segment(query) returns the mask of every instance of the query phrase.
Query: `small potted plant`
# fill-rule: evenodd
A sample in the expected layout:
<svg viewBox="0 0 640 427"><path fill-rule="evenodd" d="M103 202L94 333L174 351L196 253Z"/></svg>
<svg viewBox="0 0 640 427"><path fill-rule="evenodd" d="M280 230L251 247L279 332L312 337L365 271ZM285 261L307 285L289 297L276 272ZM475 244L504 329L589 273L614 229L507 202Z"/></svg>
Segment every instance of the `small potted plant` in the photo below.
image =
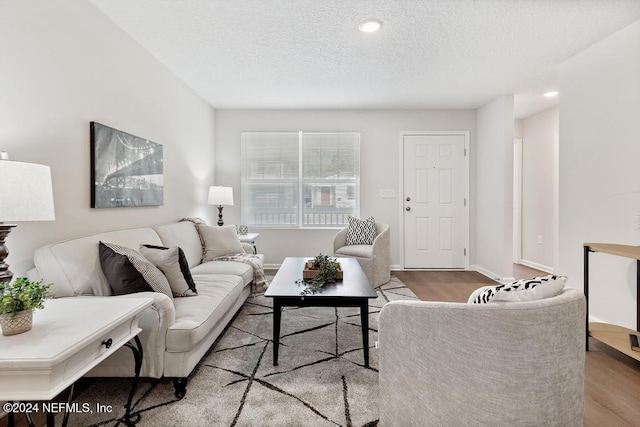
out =
<svg viewBox="0 0 640 427"><path fill-rule="evenodd" d="M309 286L301 292L302 295L318 293L325 283L333 283L337 280L342 280L343 274L339 262L334 258L327 255L320 254L313 259L307 262L303 271L303 279L298 282Z"/></svg>
<svg viewBox="0 0 640 427"><path fill-rule="evenodd" d="M3 335L13 335L25 332L32 328L32 317L34 309L40 309L44 307L44 301L51 296L50 288L51 284L43 284L43 281L35 282L30 281L25 277L20 277L15 279L12 283L0 283L0 323Z"/></svg>

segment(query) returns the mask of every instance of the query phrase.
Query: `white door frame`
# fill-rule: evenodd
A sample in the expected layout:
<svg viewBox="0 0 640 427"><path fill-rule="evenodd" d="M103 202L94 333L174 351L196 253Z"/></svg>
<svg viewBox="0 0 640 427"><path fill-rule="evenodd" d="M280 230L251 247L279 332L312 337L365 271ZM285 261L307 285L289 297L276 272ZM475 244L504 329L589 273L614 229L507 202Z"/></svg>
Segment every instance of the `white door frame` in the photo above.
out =
<svg viewBox="0 0 640 427"><path fill-rule="evenodd" d="M513 178L514 180L513 193L513 263L520 263L522 259L522 173L523 159L522 155L523 149L523 138L514 138L514 159L513 166L514 164Z"/></svg>
<svg viewBox="0 0 640 427"><path fill-rule="evenodd" d="M465 244L464 261L465 269L469 270L470 262L470 229L469 225L470 221L469 214L470 201L469 194L469 160L470 156L469 141L469 131L401 131L399 139L400 163L399 173L400 191L399 204L398 208L400 229L399 238L400 248L400 265L405 269L405 263L404 238L405 234L404 213L404 137L412 135L455 135L464 137L464 150L465 154L464 159L464 195L465 201L464 206Z"/></svg>

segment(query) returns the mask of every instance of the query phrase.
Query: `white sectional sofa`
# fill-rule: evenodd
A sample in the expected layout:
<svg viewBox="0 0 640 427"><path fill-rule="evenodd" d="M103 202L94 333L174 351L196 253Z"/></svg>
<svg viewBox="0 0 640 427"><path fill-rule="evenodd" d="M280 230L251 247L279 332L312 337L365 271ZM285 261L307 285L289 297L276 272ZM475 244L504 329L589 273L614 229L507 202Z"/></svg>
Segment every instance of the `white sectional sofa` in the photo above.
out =
<svg viewBox="0 0 640 427"><path fill-rule="evenodd" d="M142 331L139 337L142 343L144 356L140 376L152 378L173 378L177 397L182 397L186 392L186 381L188 376L230 321L250 294L254 273L251 265L235 261L213 261L202 263L202 245L196 225L188 220L152 228L140 228L112 231L50 244L40 248L34 254L35 268L28 273L29 279L42 279L47 283L52 283L55 298L89 295L99 298L126 298L151 297L154 302L140 317L139 322ZM101 268L98 247L100 240L138 250L140 244L164 246L179 246L184 252L199 295L193 297L171 298L165 294L154 292L145 292L115 296ZM123 348L90 372L88 376L111 377L125 377L134 376L134 365L130 350ZM244 252L253 253L251 245L243 244Z"/></svg>

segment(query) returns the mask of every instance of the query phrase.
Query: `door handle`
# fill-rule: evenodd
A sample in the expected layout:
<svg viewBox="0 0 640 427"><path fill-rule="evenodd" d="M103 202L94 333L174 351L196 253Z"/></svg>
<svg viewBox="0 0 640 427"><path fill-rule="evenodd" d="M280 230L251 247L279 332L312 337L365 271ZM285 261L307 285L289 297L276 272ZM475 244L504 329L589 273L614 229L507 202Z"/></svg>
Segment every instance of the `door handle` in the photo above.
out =
<svg viewBox="0 0 640 427"><path fill-rule="evenodd" d="M411 199L410 197L406 197L406 201L408 202L412 200Z"/></svg>
<svg viewBox="0 0 640 427"><path fill-rule="evenodd" d="M408 206L404 209L407 211L411 211L411 207L409 206Z"/></svg>

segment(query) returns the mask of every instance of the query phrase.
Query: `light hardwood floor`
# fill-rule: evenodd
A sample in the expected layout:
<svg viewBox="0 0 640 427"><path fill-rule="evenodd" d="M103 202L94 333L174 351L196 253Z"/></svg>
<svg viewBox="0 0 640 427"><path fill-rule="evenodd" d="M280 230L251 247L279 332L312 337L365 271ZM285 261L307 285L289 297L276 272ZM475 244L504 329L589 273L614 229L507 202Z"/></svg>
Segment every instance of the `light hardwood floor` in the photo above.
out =
<svg viewBox="0 0 640 427"><path fill-rule="evenodd" d="M640 363L590 338L589 345L590 351L586 353L585 396L585 427L640 426ZM393 274L404 283L422 300L458 302L466 302L472 291L481 286L496 283L477 272L423 271L397 271ZM548 274L522 266L514 266L514 277L518 279L543 274Z"/></svg>

